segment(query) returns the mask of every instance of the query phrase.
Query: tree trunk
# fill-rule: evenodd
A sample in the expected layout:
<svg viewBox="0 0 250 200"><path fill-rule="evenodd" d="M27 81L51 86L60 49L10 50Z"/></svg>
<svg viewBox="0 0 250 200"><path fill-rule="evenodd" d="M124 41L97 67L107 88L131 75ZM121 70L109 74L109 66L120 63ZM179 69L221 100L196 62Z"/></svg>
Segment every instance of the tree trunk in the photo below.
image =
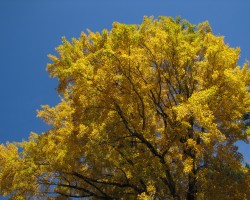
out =
<svg viewBox="0 0 250 200"><path fill-rule="evenodd" d="M194 175L189 175L189 179L188 190L186 198L188 200L196 200L196 181L195 177L192 176Z"/></svg>

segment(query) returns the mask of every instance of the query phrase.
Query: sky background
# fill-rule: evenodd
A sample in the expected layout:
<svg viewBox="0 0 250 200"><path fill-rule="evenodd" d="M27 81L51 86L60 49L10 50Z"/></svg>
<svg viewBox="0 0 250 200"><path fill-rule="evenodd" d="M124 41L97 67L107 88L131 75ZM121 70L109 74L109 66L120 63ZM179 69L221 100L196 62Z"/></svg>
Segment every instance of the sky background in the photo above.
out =
<svg viewBox="0 0 250 200"><path fill-rule="evenodd" d="M250 60L250 0L244 0L146 0L33 0L0 0L0 143L20 141L27 139L31 131L39 133L46 130L47 126L36 116L36 110L40 108L40 105L45 104L52 106L57 104L59 100L56 90L57 80L51 79L45 69L46 65L49 61L47 54L55 54L55 49L61 42L61 37L65 35L68 40L74 37L78 38L81 32L89 29L92 31L100 31L105 28L110 29L114 21L125 23L140 24L144 16L180 16L195 24L208 20L211 24L214 35L224 35L226 43L233 47L241 47L241 57L238 64L242 65L246 60ZM244 153L246 161L250 161L250 146L246 145L240 144L240 151Z"/></svg>

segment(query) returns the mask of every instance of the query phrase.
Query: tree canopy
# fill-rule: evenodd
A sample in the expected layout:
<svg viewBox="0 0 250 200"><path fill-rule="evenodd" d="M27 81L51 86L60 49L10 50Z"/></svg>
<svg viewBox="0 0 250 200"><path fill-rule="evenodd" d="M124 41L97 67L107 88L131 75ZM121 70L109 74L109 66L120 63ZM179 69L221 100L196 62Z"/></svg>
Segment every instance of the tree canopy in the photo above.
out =
<svg viewBox="0 0 250 200"><path fill-rule="evenodd" d="M145 17L141 25L128 25L115 22L110 31L82 33L79 38L68 41L63 37L62 44L57 48L58 56L48 55L52 61L46 68L51 77L59 79L58 92L62 101L54 107L44 105L38 114L51 128L42 134L32 133L28 141L0 145L0 194L9 195L11 199L64 199L89 197L91 199L173 199L177 200L246 199L250 197L250 177L248 167L244 165L243 158L235 143L240 140L247 142L249 132L243 118L250 110L250 71L246 62L242 67L237 64L240 53L240 48L232 48L225 44L223 37L214 35L207 21L196 26L181 18L161 17L157 19Z"/></svg>

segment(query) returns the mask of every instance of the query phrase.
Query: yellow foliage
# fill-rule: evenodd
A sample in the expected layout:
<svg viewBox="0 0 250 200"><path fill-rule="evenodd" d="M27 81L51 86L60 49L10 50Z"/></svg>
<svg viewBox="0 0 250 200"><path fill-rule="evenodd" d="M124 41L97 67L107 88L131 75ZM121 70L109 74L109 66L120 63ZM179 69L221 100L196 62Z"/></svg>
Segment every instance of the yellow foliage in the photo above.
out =
<svg viewBox="0 0 250 200"><path fill-rule="evenodd" d="M49 130L41 134L32 133L28 141L0 146L0 194L9 195L13 199L34 199L38 198L61 199L68 197L90 197L94 199L224 199L239 199L250 195L249 172L242 164L243 158L234 143L240 140L248 141L249 132L243 123L243 115L250 111L250 71L246 62L243 67L237 66L240 50L232 48L225 44L223 37L214 36L207 21L197 26L179 18L161 17L157 19L145 17L141 25L128 25L115 22L110 31L82 33L78 39L73 38L71 42L63 38L62 43L57 49L58 56L48 55L52 62L46 66L50 76L59 80L58 91L62 101L54 107L44 105L37 115L50 126Z"/></svg>

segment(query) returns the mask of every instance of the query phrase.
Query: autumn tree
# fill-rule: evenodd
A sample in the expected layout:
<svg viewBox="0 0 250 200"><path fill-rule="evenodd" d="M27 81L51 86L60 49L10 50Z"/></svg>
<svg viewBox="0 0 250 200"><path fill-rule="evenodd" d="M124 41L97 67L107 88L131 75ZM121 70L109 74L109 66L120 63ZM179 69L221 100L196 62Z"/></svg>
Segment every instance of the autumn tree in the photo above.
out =
<svg viewBox="0 0 250 200"><path fill-rule="evenodd" d="M248 130L242 119L250 110L250 71L247 63L242 66L237 65L240 49L228 47L222 36L214 36L207 21L197 26L179 18L161 17L157 19L145 17L141 25L128 25L115 22L110 31L82 33L78 40L74 38L70 42L63 38L62 43L57 49L58 56L49 55L52 62L46 67L51 77L59 79L58 91L62 100L56 107L43 106L37 115L51 127L47 132L39 134L32 133L28 141L17 143L9 143L0 146L0 190L2 195L9 195L11 199L64 199L89 197L91 199L168 199L183 200L250 199L250 176L236 145L237 141L248 141Z"/></svg>

